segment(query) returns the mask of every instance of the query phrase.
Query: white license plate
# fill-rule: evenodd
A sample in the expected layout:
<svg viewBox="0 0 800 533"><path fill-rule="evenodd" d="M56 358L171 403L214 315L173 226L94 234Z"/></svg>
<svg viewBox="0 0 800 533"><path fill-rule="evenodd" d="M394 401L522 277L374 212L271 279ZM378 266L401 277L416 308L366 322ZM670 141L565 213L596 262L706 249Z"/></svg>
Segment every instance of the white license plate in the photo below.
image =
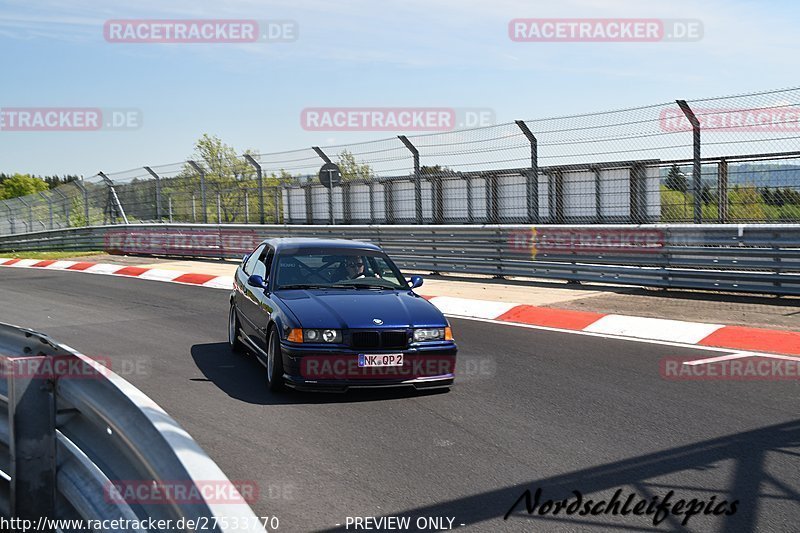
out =
<svg viewBox="0 0 800 533"><path fill-rule="evenodd" d="M358 367L378 367L399 366L403 366L403 353L398 354L358 354Z"/></svg>

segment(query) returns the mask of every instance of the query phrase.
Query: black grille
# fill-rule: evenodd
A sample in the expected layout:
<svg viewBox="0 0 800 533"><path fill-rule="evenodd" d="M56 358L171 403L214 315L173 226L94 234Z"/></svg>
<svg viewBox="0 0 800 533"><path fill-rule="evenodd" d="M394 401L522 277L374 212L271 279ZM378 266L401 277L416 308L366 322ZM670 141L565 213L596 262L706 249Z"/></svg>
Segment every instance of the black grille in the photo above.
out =
<svg viewBox="0 0 800 533"><path fill-rule="evenodd" d="M406 349L408 341L408 335L406 331L357 331L351 333L351 346L356 349Z"/></svg>

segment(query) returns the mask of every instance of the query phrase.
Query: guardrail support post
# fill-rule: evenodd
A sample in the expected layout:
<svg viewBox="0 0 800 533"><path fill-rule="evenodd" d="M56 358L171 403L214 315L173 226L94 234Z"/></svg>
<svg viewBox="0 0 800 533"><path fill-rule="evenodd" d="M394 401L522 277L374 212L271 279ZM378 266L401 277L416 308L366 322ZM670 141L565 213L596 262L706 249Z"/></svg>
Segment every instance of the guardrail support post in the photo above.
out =
<svg viewBox="0 0 800 533"><path fill-rule="evenodd" d="M523 120L514 121L529 141L531 148L531 170L526 173L526 202L528 222L534 224L539 222L538 174L538 143L536 138Z"/></svg>
<svg viewBox="0 0 800 533"><path fill-rule="evenodd" d="M10 372L8 376L8 404L10 467L10 508L12 517L37 522L40 517L55 518L56 486L56 457L55 402L48 369L52 361L47 355L3 360Z"/></svg>
<svg viewBox="0 0 800 533"><path fill-rule="evenodd" d="M727 223L729 219L728 182L728 162L725 158L719 160L718 167L718 219L719 223Z"/></svg>
<svg viewBox="0 0 800 533"><path fill-rule="evenodd" d="M89 204L88 191L82 182L82 178L75 181L76 186L81 190L83 196L84 204L85 227L91 226L89 215Z"/></svg>
<svg viewBox="0 0 800 533"><path fill-rule="evenodd" d="M258 192L259 222L262 226L265 224L264 192L262 166L249 154L244 154L244 159L255 168L257 176Z"/></svg>
<svg viewBox="0 0 800 533"><path fill-rule="evenodd" d="M208 223L207 203L206 194L205 176L205 172L195 161L189 160L188 163L199 174L200 180L201 201L202 215L202 219L204 224ZM195 218L196 221L196 215Z"/></svg>
<svg viewBox="0 0 800 533"><path fill-rule="evenodd" d="M162 211L161 188L161 181L159 175L153 171L150 167L145 166L144 169L155 179L156 189L156 218L160 223L162 219Z"/></svg>
<svg viewBox="0 0 800 533"><path fill-rule="evenodd" d="M423 224L422 202L421 181L421 176L420 157L418 149L409 141L407 137L402 135L398 137L401 141L411 153L413 157L414 173L414 187L415 209L415 219L417 224ZM435 212L434 213L434 218L438 218ZM434 194L431 196L435 196L435 192L436 191L432 191Z"/></svg>
<svg viewBox="0 0 800 533"><path fill-rule="evenodd" d="M693 131L693 180L692 184L694 211L694 223L698 224L702 223L702 187L701 164L701 138L700 125L699 121L690 107L685 100L677 100L676 102L691 124Z"/></svg>

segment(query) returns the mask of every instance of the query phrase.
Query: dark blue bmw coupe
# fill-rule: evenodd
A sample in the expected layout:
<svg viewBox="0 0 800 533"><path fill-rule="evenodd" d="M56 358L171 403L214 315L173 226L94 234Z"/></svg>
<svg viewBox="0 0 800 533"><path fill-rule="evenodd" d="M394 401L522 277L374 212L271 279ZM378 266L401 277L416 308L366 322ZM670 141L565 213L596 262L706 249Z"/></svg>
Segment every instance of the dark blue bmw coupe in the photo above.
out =
<svg viewBox="0 0 800 533"><path fill-rule="evenodd" d="M230 300L229 342L233 351L248 349L266 366L266 383L272 391L287 387L304 390L344 391L356 387L388 387L445 388L453 385L457 348L448 322L438 309L412 290L422 284L422 277L412 276L409 283L389 257L376 245L348 240L291 238L266 240L244 258L236 273Z"/></svg>

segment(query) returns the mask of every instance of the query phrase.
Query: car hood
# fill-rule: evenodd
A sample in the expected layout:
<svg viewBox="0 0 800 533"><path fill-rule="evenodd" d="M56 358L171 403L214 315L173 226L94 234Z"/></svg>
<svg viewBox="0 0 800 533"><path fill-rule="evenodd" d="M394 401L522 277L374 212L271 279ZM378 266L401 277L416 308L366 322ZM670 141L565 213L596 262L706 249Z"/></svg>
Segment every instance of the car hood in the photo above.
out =
<svg viewBox="0 0 800 533"><path fill-rule="evenodd" d="M421 297L409 291L339 290L310 289L282 291L279 297L300 322L302 328L330 328L345 329L407 327L443 327L447 323L441 312L433 305ZM375 324L374 319L382 320L382 324Z"/></svg>

